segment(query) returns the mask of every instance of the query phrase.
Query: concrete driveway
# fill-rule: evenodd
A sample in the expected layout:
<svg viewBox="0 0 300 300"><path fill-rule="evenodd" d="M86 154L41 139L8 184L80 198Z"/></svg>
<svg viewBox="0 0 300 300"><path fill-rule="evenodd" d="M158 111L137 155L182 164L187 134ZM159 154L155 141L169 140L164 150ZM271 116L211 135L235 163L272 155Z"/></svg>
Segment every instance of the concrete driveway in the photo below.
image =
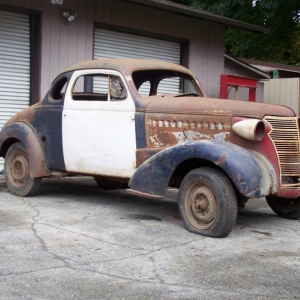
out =
<svg viewBox="0 0 300 300"><path fill-rule="evenodd" d="M38 195L30 198L15 197L8 192L2 176L0 184L0 299L210 299L300 299L300 221L287 220L277 217L268 207L264 199L251 200L243 211L239 213L236 226L230 236L224 239L208 238L187 232L180 218L175 200L157 201L137 197L127 194L100 190L91 178L74 178L59 180L44 180Z"/></svg>

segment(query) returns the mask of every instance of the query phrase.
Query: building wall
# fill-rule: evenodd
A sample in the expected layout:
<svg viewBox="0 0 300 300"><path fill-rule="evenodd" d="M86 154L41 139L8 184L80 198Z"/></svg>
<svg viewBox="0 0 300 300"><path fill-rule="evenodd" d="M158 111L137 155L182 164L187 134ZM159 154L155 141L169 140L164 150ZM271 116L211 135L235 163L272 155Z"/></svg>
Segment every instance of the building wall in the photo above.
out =
<svg viewBox="0 0 300 300"><path fill-rule="evenodd" d="M264 83L264 102L272 104L277 104L287 106L293 109L295 113L299 116L300 114L300 78L282 78L280 79L270 79Z"/></svg>
<svg viewBox="0 0 300 300"><path fill-rule="evenodd" d="M143 34L160 37L164 36L175 40L189 42L188 53L188 66L200 80L208 96L213 97L218 97L219 91L219 75L224 72L224 25L182 16L177 14L143 6L120 0L64 0L64 5L53 5L50 0L0 0L0 5L5 5L5 9L13 9L21 11L25 9L31 12L38 12L42 14L41 31L42 36L41 55L41 97L45 94L50 84L57 74L70 64L93 58L93 44L94 24L104 24ZM69 10L77 13L75 21L68 23L62 16L63 10Z"/></svg>

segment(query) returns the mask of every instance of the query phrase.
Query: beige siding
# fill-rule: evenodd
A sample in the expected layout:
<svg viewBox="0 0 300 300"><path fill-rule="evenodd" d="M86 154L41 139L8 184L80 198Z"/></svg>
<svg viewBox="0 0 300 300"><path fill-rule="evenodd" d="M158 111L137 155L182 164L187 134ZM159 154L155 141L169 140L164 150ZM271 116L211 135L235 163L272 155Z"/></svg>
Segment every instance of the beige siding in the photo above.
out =
<svg viewBox="0 0 300 300"><path fill-rule="evenodd" d="M264 83L264 102L273 104L277 104L284 105L290 107L299 115L300 111L299 110L300 95L299 90L300 89L299 78L289 78L287 79L272 79Z"/></svg>
<svg viewBox="0 0 300 300"><path fill-rule="evenodd" d="M0 4L42 11L42 54L41 77L41 94L44 95L55 76L68 65L93 58L93 34L94 22L120 27L126 30L137 30L141 33L163 36L176 40L189 41L189 68L196 73L208 95L212 97L218 97L219 91L219 75L224 72L224 26L216 23L185 17L180 15L119 0L65 0L63 5L52 5L50 0L0 0ZM74 22L70 23L63 19L62 12L67 9L76 12L77 16Z"/></svg>

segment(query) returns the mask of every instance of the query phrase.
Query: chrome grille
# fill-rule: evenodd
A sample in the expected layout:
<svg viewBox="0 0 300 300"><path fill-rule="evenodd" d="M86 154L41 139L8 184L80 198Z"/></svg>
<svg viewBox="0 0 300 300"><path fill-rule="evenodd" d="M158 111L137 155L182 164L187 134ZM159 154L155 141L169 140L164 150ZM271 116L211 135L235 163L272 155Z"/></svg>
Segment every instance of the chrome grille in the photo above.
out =
<svg viewBox="0 0 300 300"><path fill-rule="evenodd" d="M281 181L283 177L300 177L300 144L298 118L296 117L280 117L268 116L264 118L264 119L272 128L268 135L271 139L277 152L278 157L279 161L281 176ZM300 184L298 181L294 183L281 182L281 187L287 189L300 189Z"/></svg>

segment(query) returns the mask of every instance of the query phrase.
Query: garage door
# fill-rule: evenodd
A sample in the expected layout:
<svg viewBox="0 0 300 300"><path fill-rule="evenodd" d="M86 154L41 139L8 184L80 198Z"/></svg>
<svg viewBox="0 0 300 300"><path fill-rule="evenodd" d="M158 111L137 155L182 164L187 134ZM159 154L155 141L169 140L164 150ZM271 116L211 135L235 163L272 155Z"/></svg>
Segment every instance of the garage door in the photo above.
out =
<svg viewBox="0 0 300 300"><path fill-rule="evenodd" d="M29 16L21 14L0 11L0 92L0 129L7 120L17 112L29 105L30 93L30 33ZM0 160L0 172L3 167L3 159Z"/></svg>
<svg viewBox="0 0 300 300"><path fill-rule="evenodd" d="M105 58L127 57L136 58L140 58L159 59L175 63L180 64L180 43L152 38L108 30L99 28L95 28L94 55L94 59Z"/></svg>
<svg viewBox="0 0 300 300"><path fill-rule="evenodd" d="M179 42L176 42L158 39L115 31L99 28L95 28L94 45L94 59L107 58L127 57L132 58L138 58L157 59L167 61L178 64L180 64L181 46ZM176 93L179 89L179 80L173 79L171 80L165 80L164 84L160 84L160 93ZM146 84L138 91L145 96L148 92L149 88Z"/></svg>

